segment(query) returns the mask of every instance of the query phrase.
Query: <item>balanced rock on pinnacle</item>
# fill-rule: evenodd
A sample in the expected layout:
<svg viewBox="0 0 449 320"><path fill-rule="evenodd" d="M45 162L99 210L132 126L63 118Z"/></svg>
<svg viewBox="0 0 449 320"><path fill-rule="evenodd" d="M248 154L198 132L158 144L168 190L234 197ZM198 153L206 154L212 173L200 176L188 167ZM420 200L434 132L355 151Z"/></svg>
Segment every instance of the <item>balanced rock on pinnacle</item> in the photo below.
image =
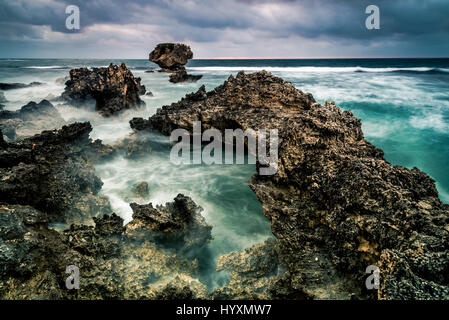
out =
<svg viewBox="0 0 449 320"><path fill-rule="evenodd" d="M169 81L175 83L180 82L197 81L203 76L199 75L188 75L184 65L187 64L188 60L193 58L193 54L189 46L181 43L162 43L157 45L155 49L150 53L149 58L150 61L155 63L161 68L160 72L167 72L171 73Z"/></svg>

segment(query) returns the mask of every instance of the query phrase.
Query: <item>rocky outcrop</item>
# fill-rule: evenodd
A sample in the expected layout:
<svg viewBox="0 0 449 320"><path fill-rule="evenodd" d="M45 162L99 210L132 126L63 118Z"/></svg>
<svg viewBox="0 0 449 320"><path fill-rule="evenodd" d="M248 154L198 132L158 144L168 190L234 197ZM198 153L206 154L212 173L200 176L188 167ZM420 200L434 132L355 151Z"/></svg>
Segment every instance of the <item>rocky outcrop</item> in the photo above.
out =
<svg viewBox="0 0 449 320"><path fill-rule="evenodd" d="M22 138L30 137L44 130L51 130L62 127L65 123L64 119L60 115L56 108L47 100L42 100L40 103L30 102L17 111L0 111L0 127L5 135L10 141L24 139Z"/></svg>
<svg viewBox="0 0 449 320"><path fill-rule="evenodd" d="M211 232L212 226L208 225L200 213L203 209L194 203L190 197L178 194L174 201L163 206L159 205L154 208L152 204L142 205L131 203L131 207L133 211L133 219L127 226L127 233L130 234L143 230L150 231L149 236L158 242L176 248L182 252L186 252L191 249L203 246L212 239Z"/></svg>
<svg viewBox="0 0 449 320"><path fill-rule="evenodd" d="M281 278L282 271L279 263L277 243L275 239L267 239L264 243L253 246L241 252L232 252L219 257L217 265L217 271L225 271L229 273L231 277L230 282L224 287L216 289L213 293L214 299L239 300L243 299L246 300L250 299L261 300L274 299L272 292Z"/></svg>
<svg viewBox="0 0 449 320"><path fill-rule="evenodd" d="M43 83L37 82L32 82L28 84L20 83L0 83L0 90L9 90L26 88L38 86L43 85Z"/></svg>
<svg viewBox="0 0 449 320"><path fill-rule="evenodd" d="M383 152L364 139L360 120L354 117L350 111L343 111L334 104L326 103L322 105L316 102L311 94L305 93L279 78L264 71L251 74L240 72L236 77L230 76L224 84L209 92L202 88L170 106L165 106L147 121L132 121L143 127L155 128L168 135L173 129L184 128L192 131L192 121L202 121L202 131L212 127L222 130L227 129L279 129L279 160L276 174L271 176L254 175L248 182L262 204L265 216L271 221L272 232L279 240L279 260L288 270L278 283L282 284L278 291L290 296L326 299L374 298L385 299L430 299L448 298L449 234L449 206L440 202L434 180L416 168L410 169L392 165L385 160ZM366 269L370 264L380 267L380 290L367 290L365 286Z"/></svg>
<svg viewBox="0 0 449 320"><path fill-rule="evenodd" d="M123 220L115 215L108 215L95 219L95 226L75 225L62 232L49 228L46 214L31 207L18 205L0 206L0 288L0 299L155 299L159 298L170 299L188 294L191 298L204 299L208 297L207 288L194 278L198 272L198 260L180 258L157 249L154 243L148 241L138 242L126 237L124 233ZM66 271L67 266L75 266L79 268L80 276L79 290L70 290L66 288L66 280L69 275Z"/></svg>
<svg viewBox="0 0 449 320"><path fill-rule="evenodd" d="M131 72L123 62L120 66L111 64L108 67L88 69L89 68L72 69L70 72L70 79L66 83L65 90L62 95L63 100L75 106L80 106L94 104L99 113L105 116L111 116L121 111L141 106L145 103L138 97L145 94L146 90L144 86L140 84L140 78L135 78Z"/></svg>
<svg viewBox="0 0 449 320"><path fill-rule="evenodd" d="M156 63L160 68L172 71L178 70L187 64L188 60L193 58L193 54L189 46L184 44L176 43L162 43L157 45L155 49L150 53L149 58L150 61Z"/></svg>
<svg viewBox="0 0 449 320"><path fill-rule="evenodd" d="M150 53L149 58L150 61L156 63L160 67L162 72L167 72L171 73L169 81L174 83L183 82L194 82L200 79L203 75L188 75L184 65L187 64L188 60L193 58L193 53L188 45L177 43L162 43L157 45L155 49Z"/></svg>
<svg viewBox="0 0 449 320"><path fill-rule="evenodd" d="M98 154L100 141L92 143L89 136L92 126L88 123L75 123L67 126L63 126L60 130L46 131L17 143L3 143L0 147L0 203L12 204L29 205L48 214L49 221L72 222L81 222L91 221L91 217L111 212L108 199L97 194L103 184L95 174L93 163L97 156L92 159L91 154Z"/></svg>

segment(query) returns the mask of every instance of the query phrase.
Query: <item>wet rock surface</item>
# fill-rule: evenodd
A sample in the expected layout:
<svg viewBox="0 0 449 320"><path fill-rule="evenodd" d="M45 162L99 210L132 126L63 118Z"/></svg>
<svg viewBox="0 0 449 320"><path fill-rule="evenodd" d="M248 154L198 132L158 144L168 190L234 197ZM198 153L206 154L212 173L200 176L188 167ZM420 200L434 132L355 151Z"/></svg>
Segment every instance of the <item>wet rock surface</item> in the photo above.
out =
<svg viewBox="0 0 449 320"><path fill-rule="evenodd" d="M448 298L449 279L447 275L449 244L449 206L440 202L433 179L416 168L410 169L392 165L384 159L383 152L364 139L360 120L354 117L350 111L343 111L335 105L327 102L323 105L316 103L311 94L304 93L289 83L264 71L251 74L241 72L210 92L206 92L204 87L169 106L165 106L148 120L134 120L134 129L154 127L168 136L176 128L192 129L192 121L202 121L202 131L212 127L223 131L227 128L279 130L279 157L277 174L270 176L254 175L248 183L262 203L265 216L271 221L272 232L279 240L279 261L288 269L275 292L290 296L323 299L375 298L384 299L408 299ZM365 290L366 267L374 264L380 268L381 286L379 290Z"/></svg>
<svg viewBox="0 0 449 320"><path fill-rule="evenodd" d="M145 205L140 205L136 203L131 203L130 205L133 211L133 219L127 226L127 233L132 234L134 230L145 230L150 231L149 236L157 240L156 241L178 249L182 252L205 245L208 241L212 240L211 232L212 226L206 223L205 219L201 214L202 208L194 203L190 197L179 194L172 202L168 203L164 206L159 205L155 207L150 203Z"/></svg>
<svg viewBox="0 0 449 320"><path fill-rule="evenodd" d="M227 271L232 278L226 287L218 288L212 293L215 299L260 299L265 300L274 298L272 291L281 277L282 270L280 270L277 242L275 239L267 239L264 243L253 246L241 252L233 252L224 255L219 258L217 266L217 271Z"/></svg>
<svg viewBox="0 0 449 320"><path fill-rule="evenodd" d="M169 81L174 83L185 82L195 82L202 78L202 75L189 75L185 69L186 68L181 68L183 69L178 70L170 75L169 77Z"/></svg>
<svg viewBox="0 0 449 320"><path fill-rule="evenodd" d="M147 182L140 182L136 187L136 196L141 199L144 199L148 197L149 195L149 187Z"/></svg>
<svg viewBox="0 0 449 320"><path fill-rule="evenodd" d="M145 94L146 90L144 86L140 84L140 78L135 78L131 72L124 63L119 66L111 64L107 67L90 69L86 68L72 69L70 72L70 79L66 83L65 90L62 95L63 100L73 105L79 106L94 104L97 111L104 116L111 116L121 111L139 107L145 103L138 97Z"/></svg>
<svg viewBox="0 0 449 320"><path fill-rule="evenodd" d="M29 206L11 205L13 206L0 206L0 257L2 261L0 268L0 298L7 299L169 299L187 295L196 299L206 299L208 295L206 287L194 278L198 271L198 264L196 260L180 258L157 249L155 244L147 241L139 242L128 239L124 234L123 220L115 215L108 215L95 219L95 226L73 225L62 233L48 227L48 221L45 214ZM66 266L78 266L80 273L80 281L79 290L70 290L66 289Z"/></svg>
<svg viewBox="0 0 449 320"><path fill-rule="evenodd" d="M51 130L62 127L66 123L57 110L48 100L42 100L40 103L30 102L17 111L0 111L0 127L5 135L10 141L19 140L28 137L30 137L44 130Z"/></svg>
<svg viewBox="0 0 449 320"><path fill-rule="evenodd" d="M74 222L81 223L90 220L93 216L112 212L107 197L97 195L103 183L95 174L93 162L89 155L98 151L98 141L93 144L89 138L89 134L92 128L89 122L85 123L76 123L63 127L59 130L47 131L16 143L3 143L0 148L0 203L29 205L46 213L52 222L56 221L69 223Z"/></svg>

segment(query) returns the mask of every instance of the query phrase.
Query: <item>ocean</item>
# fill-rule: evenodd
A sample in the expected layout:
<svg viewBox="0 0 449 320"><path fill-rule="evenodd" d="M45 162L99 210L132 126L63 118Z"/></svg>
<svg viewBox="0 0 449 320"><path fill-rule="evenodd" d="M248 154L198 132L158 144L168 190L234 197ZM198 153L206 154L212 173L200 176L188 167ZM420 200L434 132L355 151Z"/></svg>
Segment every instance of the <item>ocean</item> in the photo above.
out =
<svg viewBox="0 0 449 320"><path fill-rule="evenodd" d="M157 69L156 65L146 60L40 59L0 59L0 82L12 82L29 83L33 81L44 82L43 86L4 91L7 101L5 110L16 110L30 101L54 98L63 92L64 85L55 81L68 75L70 69L84 66L91 67L107 66L110 62L117 63L124 62L154 96L141 96L147 106L140 111L131 110L115 118L103 118L94 112L55 104L65 121L90 121L94 128L91 134L92 139L101 139L106 143L113 143L131 133L128 121L134 117L149 117L161 106L177 101L186 94L196 90L203 84L208 91L221 84L231 74L235 75L239 71L251 72L264 69L290 82L302 91L312 93L318 102L333 101L343 109L350 110L362 120L362 128L366 138L376 146L384 150L386 159L393 164L411 168L415 166L427 173L435 180L442 201L449 204L449 59L328 59L254 60L191 60L186 67L190 74L202 74L203 78L195 83L175 84L168 82L168 73L145 73L149 69ZM155 142L152 152L142 159L134 160L118 157L95 166L97 173L104 183L101 192L109 197L114 211L129 223L132 213L128 203L136 201L132 191L139 182L147 181L150 188L150 203L159 204L171 201L179 192L189 196L204 209L203 214L208 222L213 225L213 239L202 257L203 278L212 288L223 285L228 278L226 274L213 272L217 258L222 254L235 250L241 250L272 236L267 219L263 216L262 207L247 184L248 178L256 172L255 165L185 165L177 166L169 162L170 147L167 137L151 132L151 139Z"/></svg>

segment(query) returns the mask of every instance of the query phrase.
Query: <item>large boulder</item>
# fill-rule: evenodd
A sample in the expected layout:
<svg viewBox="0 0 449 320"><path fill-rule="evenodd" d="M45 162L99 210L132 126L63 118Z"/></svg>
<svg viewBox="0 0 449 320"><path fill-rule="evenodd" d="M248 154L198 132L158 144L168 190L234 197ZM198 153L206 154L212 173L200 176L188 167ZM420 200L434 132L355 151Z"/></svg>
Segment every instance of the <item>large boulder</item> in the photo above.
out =
<svg viewBox="0 0 449 320"><path fill-rule="evenodd" d="M173 83L184 82L194 82L201 79L202 75L188 75L184 66L188 61L190 59L194 57L189 45L177 43L163 43L157 45L155 49L150 53L149 58L150 61L158 64L162 72L170 72L169 81Z"/></svg>
<svg viewBox="0 0 449 320"><path fill-rule="evenodd" d="M156 63L160 68L165 69L171 71L175 71L181 68L186 64L187 64L188 60L193 58L193 54L189 46L184 44L178 43L162 43L157 45L155 49L150 53L149 58L150 61Z"/></svg>
<svg viewBox="0 0 449 320"><path fill-rule="evenodd" d="M70 72L70 79L66 83L65 90L62 95L62 99L71 104L77 106L88 105L93 103L100 114L104 116L110 116L116 113L127 109L134 108L144 105L144 103L139 96L145 94L146 90L144 86L140 84L141 78L135 78L130 70L123 63L118 66L111 63L108 67L90 69L86 68L72 69Z"/></svg>
<svg viewBox="0 0 449 320"><path fill-rule="evenodd" d="M278 172L270 176L256 174L248 182L262 204L265 216L271 221L272 232L279 240L279 258L288 271L281 282L284 289L288 287L291 295L320 299L376 298L383 299L449 299L449 280L447 272L449 264L449 205L440 202L434 180L416 168L410 169L393 165L385 160L383 152L364 139L360 121L349 111L343 111L333 103L317 104L312 95L303 92L287 82L265 71L248 74L240 71L236 77L230 76L224 84L207 93L203 87L176 103L163 107L148 120L152 125L135 126L134 130L141 128L155 128L168 135L176 128L193 129L193 121L201 121L203 130L213 127L223 132L227 129L279 129ZM365 286L366 270L371 264L380 268L380 290L368 290ZM258 173L262 167L259 162L256 166ZM146 123L135 119L133 123Z"/></svg>

